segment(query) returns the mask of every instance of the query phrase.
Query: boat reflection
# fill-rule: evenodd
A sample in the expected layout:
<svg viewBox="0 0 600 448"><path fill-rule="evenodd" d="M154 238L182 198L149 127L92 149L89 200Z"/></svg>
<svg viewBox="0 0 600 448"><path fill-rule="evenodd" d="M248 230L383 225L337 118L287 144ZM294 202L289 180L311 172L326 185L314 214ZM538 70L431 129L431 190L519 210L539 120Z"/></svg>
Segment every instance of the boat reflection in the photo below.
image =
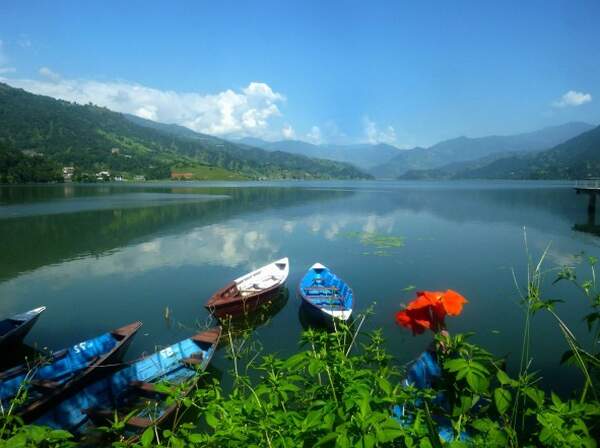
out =
<svg viewBox="0 0 600 448"><path fill-rule="evenodd" d="M230 315L225 318L218 320L223 328L223 335L230 333L235 338L243 336L245 334L269 323L273 317L277 315L284 307L288 301L289 297L289 292L288 288L284 286L275 292L273 296L263 303L260 307L248 312L233 316ZM227 339L224 336L222 340Z"/></svg>

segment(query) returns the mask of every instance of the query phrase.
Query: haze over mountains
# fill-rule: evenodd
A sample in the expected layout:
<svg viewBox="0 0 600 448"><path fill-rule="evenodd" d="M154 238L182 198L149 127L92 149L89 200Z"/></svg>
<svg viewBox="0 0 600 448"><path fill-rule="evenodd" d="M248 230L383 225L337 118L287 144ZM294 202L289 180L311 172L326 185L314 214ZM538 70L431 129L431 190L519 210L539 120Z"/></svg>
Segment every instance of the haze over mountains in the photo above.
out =
<svg viewBox="0 0 600 448"><path fill-rule="evenodd" d="M498 160L515 156L524 153L533 153L551 148L594 128L591 124L580 122L570 122L561 125L543 128L532 132L502 136L488 136L476 138L460 137L440 142L428 148L417 147L409 150L403 150L387 144L367 144L342 145L322 144L318 145L296 140L286 140L270 142L255 138L245 138L237 141L253 147L258 147L271 151L280 151L350 163L378 178L391 179L401 178L410 179L445 179L459 177L463 174L470 177L479 173L483 175L488 172L480 169Z"/></svg>
<svg viewBox="0 0 600 448"><path fill-rule="evenodd" d="M368 144L370 143L344 145L326 144L315 145L304 141L294 140L286 140L270 142L255 138L244 138L237 141L244 144L261 148L270 151L282 151L295 154L350 163L363 170L367 171L376 166L385 163L400 153L400 149L394 146L382 143L376 144Z"/></svg>
<svg viewBox="0 0 600 448"><path fill-rule="evenodd" d="M481 159L478 163L487 163L512 153L544 150L550 148L593 128L594 126L586 123L578 122L571 122L562 125L544 128L533 132L504 136L490 136L477 138L461 137L443 141L428 148L417 148L400 152L392 159L369 170L373 175L379 178L396 178L414 170L427 170L453 164Z"/></svg>
<svg viewBox="0 0 600 448"><path fill-rule="evenodd" d="M537 152L521 152L508 157L501 158L479 167L468 167L455 173L452 178L505 179L581 179L599 177L600 173L600 125L549 149Z"/></svg>

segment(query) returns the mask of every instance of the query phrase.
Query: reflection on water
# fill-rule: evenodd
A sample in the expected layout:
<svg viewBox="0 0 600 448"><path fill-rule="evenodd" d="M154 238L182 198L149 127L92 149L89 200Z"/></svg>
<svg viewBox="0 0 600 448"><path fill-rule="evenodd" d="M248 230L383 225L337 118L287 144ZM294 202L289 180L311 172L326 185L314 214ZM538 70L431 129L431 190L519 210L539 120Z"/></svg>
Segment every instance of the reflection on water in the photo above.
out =
<svg viewBox="0 0 600 448"><path fill-rule="evenodd" d="M598 237L578 231L577 222L596 227L587 214L586 199L575 195L569 185L520 182L408 183L378 182L348 183L288 183L268 184L183 184L22 187L0 187L0 313L8 314L44 304L49 307L27 340L59 348L138 319L145 321L130 351L130 357L179 340L211 320L202 306L214 291L247 271L284 256L290 256L289 298L273 304L272 309L234 328L252 328L266 350L285 354L294 351L304 322L295 292L303 272L316 261L324 262L350 283L357 297L358 313L376 301L375 314L365 322L365 329L383 328L389 348L402 362L410 359L428 344L427 336L414 338L394 325L393 314L415 294L401 290L413 285L418 289L457 289L471 300L461 317L449 320L452 331L475 331L477 341L513 362L519 358L521 319L518 295L512 280L512 268L523 281L526 260L522 229L526 226L530 252L540 254L550 241L549 266L577 263L580 252L598 256ZM536 315L534 338L535 368L542 370L547 381L565 381L573 374L567 367L556 368L563 350L560 334L553 321ZM580 337L587 335L581 319L587 303L565 284L553 285L548 277L549 294L569 301L558 310ZM364 240L347 236L372 234L404 243L385 252L365 249ZM217 356L217 369L230 369L226 360ZM170 309L170 319L165 321L165 308Z"/></svg>
<svg viewBox="0 0 600 448"><path fill-rule="evenodd" d="M270 323L273 319L284 307L287 303L289 298L289 291L286 287L278 291L271 299L266 302L258 309L250 313L244 313L234 316L230 316L218 321L223 328L224 333L231 333L234 338L242 337L248 332Z"/></svg>

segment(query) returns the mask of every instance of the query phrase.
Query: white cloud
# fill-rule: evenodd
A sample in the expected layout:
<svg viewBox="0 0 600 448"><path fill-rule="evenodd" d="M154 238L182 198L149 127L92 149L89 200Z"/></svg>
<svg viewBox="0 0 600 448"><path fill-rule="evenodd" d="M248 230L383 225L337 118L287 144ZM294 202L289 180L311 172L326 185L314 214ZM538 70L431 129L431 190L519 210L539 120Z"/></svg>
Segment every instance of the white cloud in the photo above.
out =
<svg viewBox="0 0 600 448"><path fill-rule="evenodd" d="M178 92L170 90L161 90L126 81L101 81L64 78L47 67L43 67L38 71L43 79L2 78L4 82L31 92L82 104L92 103L120 112L134 114L140 117L168 123L176 123L207 134L236 137L250 136L259 137L267 137L281 134L273 126L272 119L281 115L279 105L286 100L283 94L273 91L269 85L259 82L252 82L240 91L228 90L212 94L193 92Z"/></svg>
<svg viewBox="0 0 600 448"><path fill-rule="evenodd" d="M289 140L291 139L295 139L296 136L294 128L289 124L285 124L281 131L282 135L284 138Z"/></svg>
<svg viewBox="0 0 600 448"><path fill-rule="evenodd" d="M592 96L588 93L579 92L571 90L564 94L561 98L553 103L553 106L559 108L580 106L581 105L592 101Z"/></svg>
<svg viewBox="0 0 600 448"><path fill-rule="evenodd" d="M310 131L306 136L306 140L311 143L315 144L319 144L323 142L321 131L319 127L317 126L312 126L311 130Z"/></svg>
<svg viewBox="0 0 600 448"><path fill-rule="evenodd" d="M46 67L41 67L39 70L39 74L43 77L53 82L57 82L61 80L61 76L57 73L51 70L50 68Z"/></svg>
<svg viewBox="0 0 600 448"><path fill-rule="evenodd" d="M396 142L396 134L395 130L391 125L387 126L384 130L380 130L377 125L374 121L370 120L368 116L363 117L363 125L364 135L367 142L373 144L383 143L392 144Z"/></svg>

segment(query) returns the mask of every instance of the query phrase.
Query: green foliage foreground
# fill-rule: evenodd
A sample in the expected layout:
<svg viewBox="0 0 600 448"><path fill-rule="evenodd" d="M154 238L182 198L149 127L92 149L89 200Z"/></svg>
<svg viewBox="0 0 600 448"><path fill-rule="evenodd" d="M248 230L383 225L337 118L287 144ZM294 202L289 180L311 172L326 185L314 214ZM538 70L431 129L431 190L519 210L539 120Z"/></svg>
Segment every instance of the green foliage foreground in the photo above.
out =
<svg viewBox="0 0 600 448"><path fill-rule="evenodd" d="M169 392L169 402L179 404L177 416L168 427L147 429L136 443L130 443L122 436L127 416L116 416L112 426L101 429L102 443L113 446L224 447L481 447L551 446L556 447L595 447L600 433L600 404L596 395L600 366L598 353L583 348L553 309L555 301L544 300L540 295L541 261L529 274L523 297L525 320L521 368L513 376L505 370L505 362L469 341L469 335L436 334L434 346L443 373L432 389L421 390L400 385L405 372L383 348L382 332L360 333L364 317L356 321L357 327L342 326L331 332L310 329L302 334L300 352L284 359L273 355L261 356L249 334L236 337L229 329L223 334L232 363L232 388L226 393L219 382L206 374L202 385L186 396L183 386L161 385L162 389ZM539 387L540 378L530 371L529 328L532 317L539 311L554 315L570 349L563 359L580 369L583 375L583 383L574 386L568 399ZM67 433L33 426L24 426L5 409L0 429L1 447L32 446L61 447L77 444ZM573 269L564 269L556 280L573 282L590 299L591 311L585 318L590 325L596 348L600 318L600 292L596 287L594 266L597 260L591 259L592 280L579 282ZM392 417L394 405L405 405L406 417L400 422ZM450 440L439 438L438 431L445 426Z"/></svg>

